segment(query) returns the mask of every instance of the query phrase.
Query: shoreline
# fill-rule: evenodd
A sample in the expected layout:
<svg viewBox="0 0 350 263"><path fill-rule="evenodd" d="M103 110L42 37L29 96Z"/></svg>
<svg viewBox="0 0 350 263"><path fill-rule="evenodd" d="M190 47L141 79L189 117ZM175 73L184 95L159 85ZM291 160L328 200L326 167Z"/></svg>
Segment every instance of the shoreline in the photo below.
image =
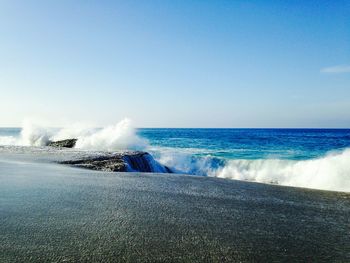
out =
<svg viewBox="0 0 350 263"><path fill-rule="evenodd" d="M108 151L88 150L72 148L49 146L24 146L0 145L0 158L7 160L15 160L15 162L22 161L31 163L32 162L47 164L57 164L75 169L81 169L89 171L108 172L114 173L118 172L127 173L149 173L158 174L163 173L175 175L202 177L207 177L215 179L230 180L267 185L286 187L296 188L319 191L326 191L350 194L350 191L344 190L328 189L324 189L313 187L280 184L273 182L265 182L245 180L226 177L194 174L182 173L175 169L172 169L156 161L150 153L144 151L122 150L112 152ZM111 158L115 165L119 165L121 156L130 157L138 156L139 155L148 155L150 158L152 163L151 165L155 171L151 172L149 167L142 171L124 168L122 169L110 169L109 164L99 164L100 161L104 162L110 160ZM97 164L90 165L92 161L97 161ZM141 160L141 162L148 161L147 159L145 160Z"/></svg>
<svg viewBox="0 0 350 263"><path fill-rule="evenodd" d="M0 218L0 262L19 262L56 261L79 262L88 260L94 262L137 261L141 262L152 261L198 262L207 260L215 262L228 261L283 261L287 260L304 261L350 260L350 236L346 236L350 214L350 194L339 192L280 186L208 177L186 176L176 174L114 173L79 169L53 163L29 162L12 163L0 158L0 196L2 200Z"/></svg>
<svg viewBox="0 0 350 263"><path fill-rule="evenodd" d="M253 183L286 187L299 188L303 189L346 193L350 194L350 190L346 188L334 189L331 188L327 189L317 187L269 182L254 181L221 176L204 175L187 173L183 173L176 169L171 168L156 161L151 154L146 151L123 150L115 151L108 151L88 150L62 147L42 146L9 146L0 145L0 158L22 160L28 162L51 163L58 164L77 169L81 169L93 171L110 172L123 172L130 173L135 172L148 173L152 173L156 174L161 173L185 175L199 177L207 177L228 180L232 180ZM117 167L122 164L121 168ZM146 155L146 158L141 157Z"/></svg>

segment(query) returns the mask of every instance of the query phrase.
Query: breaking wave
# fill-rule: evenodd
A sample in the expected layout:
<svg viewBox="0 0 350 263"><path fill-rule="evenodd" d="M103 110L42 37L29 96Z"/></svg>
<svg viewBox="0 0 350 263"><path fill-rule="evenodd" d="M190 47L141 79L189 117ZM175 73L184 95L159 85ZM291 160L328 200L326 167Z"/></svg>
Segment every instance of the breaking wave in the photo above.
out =
<svg viewBox="0 0 350 263"><path fill-rule="evenodd" d="M34 146L45 146L51 141L63 140L69 138L74 138L78 139L75 148L91 150L111 151L122 150L136 150L145 148L147 144L146 140L136 135L135 129L129 119L125 119L116 124L99 129L77 124L72 126L60 129L50 128L44 127L27 121L23 123L22 129L18 137L12 136L4 136L0 137L0 145Z"/></svg>
<svg viewBox="0 0 350 263"><path fill-rule="evenodd" d="M350 149L348 149L338 153L331 153L321 158L300 161L280 160L231 160L223 167L216 171L215 176L227 178L260 182L267 183L274 183L283 185L303 187L320 189L350 191Z"/></svg>
<svg viewBox="0 0 350 263"><path fill-rule="evenodd" d="M350 149L346 149L340 152L336 152L328 153L326 156L314 159L304 160L298 160L264 159L250 160L244 159L230 160L209 156L196 156L184 154L166 152L159 154L155 153L158 157L159 162L171 168L175 171L191 174L233 179L265 183L327 190L344 191L350 192Z"/></svg>
<svg viewBox="0 0 350 263"><path fill-rule="evenodd" d="M143 139L136 135L135 129L132 125L130 119L125 119L115 125L106 127L102 129L93 131L92 133L81 136L77 136L78 140L75 148L112 151L116 150L137 149L143 149L147 144L147 140Z"/></svg>
<svg viewBox="0 0 350 263"><path fill-rule="evenodd" d="M75 148L87 150L109 151L128 150L140 150L150 152L154 157L155 161L170 168L173 172L233 179L300 187L342 191L350 192L350 148L337 152L332 152L318 158L305 160L261 159L250 160L246 159L229 159L219 158L211 155L203 156L200 149L184 148L168 148L151 146L147 140L138 136L134 127L129 119L125 119L117 124L98 129L87 127L83 125L74 125L67 128L59 129L45 128L25 121L19 136L0 136L0 145L11 145L42 146L47 145L49 141L60 140L70 138L78 138Z"/></svg>

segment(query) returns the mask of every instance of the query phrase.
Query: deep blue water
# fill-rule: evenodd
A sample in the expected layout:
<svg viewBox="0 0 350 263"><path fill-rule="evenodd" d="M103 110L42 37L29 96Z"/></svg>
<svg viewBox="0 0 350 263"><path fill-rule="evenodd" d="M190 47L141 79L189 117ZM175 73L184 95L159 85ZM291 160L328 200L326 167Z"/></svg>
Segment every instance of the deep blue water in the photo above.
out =
<svg viewBox="0 0 350 263"><path fill-rule="evenodd" d="M147 139L152 146L159 147L165 147L174 150L182 151L192 155L201 156L208 156L219 157L227 159L283 159L300 160L316 158L325 155L327 152L341 150L350 147L350 129L189 129L167 128L143 128L137 130L138 135ZM0 137L7 136L19 136L21 128L0 128Z"/></svg>
<svg viewBox="0 0 350 263"><path fill-rule="evenodd" d="M77 136L78 141L91 143L85 147L79 146L82 150L117 151L123 149L120 143L126 142L127 149L148 151L158 164L166 166L174 172L184 174L218 177L294 186L350 192L350 129L158 129L137 129L135 138L133 129L119 129L117 124L114 129L90 129L87 135L78 131L78 135L66 134L60 139L65 139L70 136ZM41 138L51 139L61 129L26 130L24 136L20 136L21 128L1 128L0 133L0 144L13 145L31 145L38 146L37 142L42 142ZM31 144L25 143L29 136Z"/></svg>
<svg viewBox="0 0 350 263"><path fill-rule="evenodd" d="M196 155L210 155L216 157L221 157L231 159L261 159L270 158L300 160L305 159L310 159L322 156L330 151L337 150L342 150L350 146L350 129L140 129L138 133L149 140L151 145L175 148L186 150Z"/></svg>

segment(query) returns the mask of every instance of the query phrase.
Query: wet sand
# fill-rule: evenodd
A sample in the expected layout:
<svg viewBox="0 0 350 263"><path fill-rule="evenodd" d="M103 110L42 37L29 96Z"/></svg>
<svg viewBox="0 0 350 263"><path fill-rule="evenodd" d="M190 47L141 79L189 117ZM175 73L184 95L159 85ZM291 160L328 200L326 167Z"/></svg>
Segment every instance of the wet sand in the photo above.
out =
<svg viewBox="0 0 350 263"><path fill-rule="evenodd" d="M35 163L0 157L0 262L265 262L350 262L350 194L269 185L212 178L164 174L113 173L91 171L54 164Z"/></svg>

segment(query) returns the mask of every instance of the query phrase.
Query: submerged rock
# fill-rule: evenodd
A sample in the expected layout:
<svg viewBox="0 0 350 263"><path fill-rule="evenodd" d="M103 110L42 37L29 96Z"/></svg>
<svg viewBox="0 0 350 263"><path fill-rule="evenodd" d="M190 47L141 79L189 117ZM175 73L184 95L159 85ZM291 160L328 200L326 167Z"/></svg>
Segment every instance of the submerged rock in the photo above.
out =
<svg viewBox="0 0 350 263"><path fill-rule="evenodd" d="M116 172L125 172L126 170L126 165L122 158L118 156L102 156L104 157L87 158L76 160L66 161L60 162L63 164L68 164L83 168L87 168L88 169L105 171Z"/></svg>
<svg viewBox="0 0 350 263"><path fill-rule="evenodd" d="M81 159L65 161L59 163L72 165L78 167L95 170L114 172L147 172L168 173L172 173L171 169L158 163L150 154L146 152L137 151L135 152L131 152L115 153L103 156L93 157L89 157Z"/></svg>
<svg viewBox="0 0 350 263"><path fill-rule="evenodd" d="M75 145L77 141L77 139L65 139L67 140L51 141L47 144L47 146L56 147L73 148Z"/></svg>

